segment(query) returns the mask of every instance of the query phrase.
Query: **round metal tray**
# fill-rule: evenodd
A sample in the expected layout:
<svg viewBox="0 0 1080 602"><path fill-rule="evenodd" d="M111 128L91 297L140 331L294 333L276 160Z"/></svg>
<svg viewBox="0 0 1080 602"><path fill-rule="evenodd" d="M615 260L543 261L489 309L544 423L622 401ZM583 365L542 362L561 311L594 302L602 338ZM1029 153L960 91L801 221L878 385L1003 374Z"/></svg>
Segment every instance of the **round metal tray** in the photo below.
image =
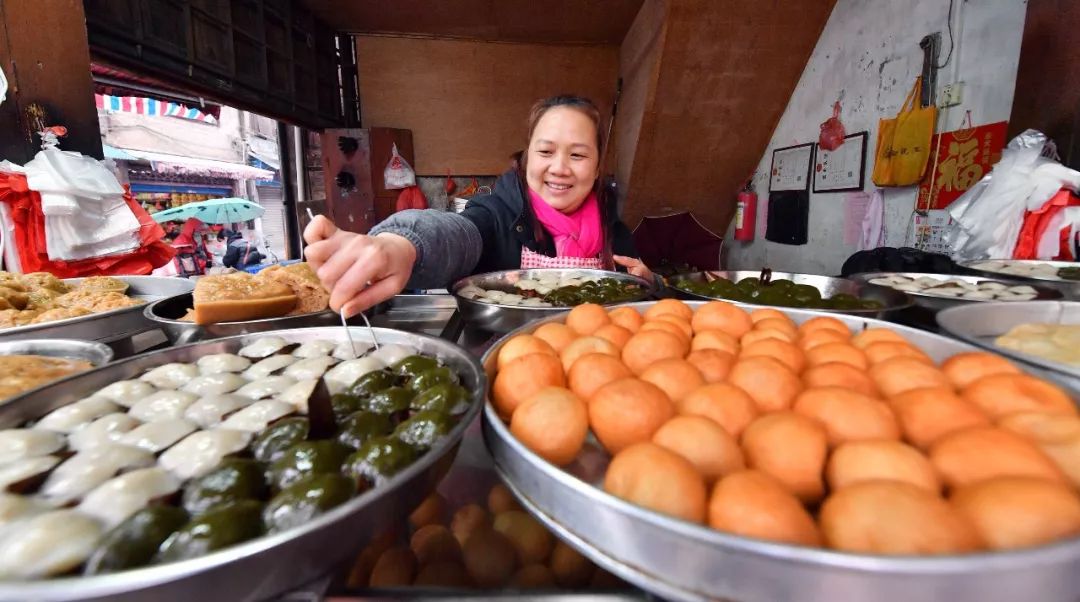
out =
<svg viewBox="0 0 1080 602"><path fill-rule="evenodd" d="M909 602L913 600L964 600L992 602L1026 599L1044 602L1073 601L1080 590L1080 539L1023 551L935 557L906 557L853 554L777 543L737 536L680 520L639 507L602 491L602 483L609 456L591 440L576 461L565 469L546 462L517 441L489 403L485 407L483 422L485 440L501 476L530 510L551 529L605 569L634 584L663 597L684 600L730 599L742 602L866 600L881 602ZM855 329L871 326L891 329L905 336L938 362L956 353L976 349L970 345L929 332L876 320L804 310L782 310L798 324L814 316L831 315ZM482 358L490 379L494 373L495 359L503 343L514 335L532 331L552 319L535 322L501 339ZM643 312L651 303L630 304ZM701 302L688 302L694 308Z"/></svg>
<svg viewBox="0 0 1080 602"><path fill-rule="evenodd" d="M1080 298L1080 281L1069 280L1056 277L1048 278L1018 275L1004 272L986 270L973 266L988 261L994 260L972 260L959 262L958 265L975 273L993 278L1004 278L1041 284L1059 290L1070 298ZM1080 267L1080 263L1074 262L1042 260L1016 260L1008 259L999 261L1007 261L1008 263L1025 265L1032 264L1044 264L1059 268L1070 267Z"/></svg>
<svg viewBox="0 0 1080 602"><path fill-rule="evenodd" d="M171 344L180 345L238 335L289 329L301 328L341 326L341 317L329 309L318 312L305 314L236 322L224 322L206 325L199 325L192 322L179 320L193 305L193 295L189 292L153 302L142 308L146 320L154 326L162 330ZM353 325L363 325L362 318L355 316L347 321ZM387 304L381 304L370 311L378 312Z"/></svg>
<svg viewBox="0 0 1080 602"><path fill-rule="evenodd" d="M1012 286L1030 285L1036 290L1038 295L1035 300L1055 300L1063 298L1063 293L1055 288L1037 285L1029 281L1013 280L1007 278L953 275L928 273L902 272L875 272L851 275L848 279L869 287L878 287L897 290L887 286L872 284L869 280L891 276L902 276L914 279L925 277L935 278L942 281L951 280L960 280L973 284L990 281ZM912 297L916 305L932 311L938 311L950 308L972 304L984 304L994 300L965 299L940 296L927 293L905 291L901 291ZM1012 304L1019 303L1013 301L1007 303Z"/></svg>
<svg viewBox="0 0 1080 602"><path fill-rule="evenodd" d="M266 600L323 577L354 556L365 543L388 526L401 523L442 478L451 465L464 432L482 408L487 381L479 362L458 346L438 338L375 327L378 342L408 344L427 354L437 356L461 375L463 385L472 392L471 406L448 436L402 472L382 484L298 528L246 542L195 559L100 576L59 578L32 582L0 581L0 601L110 600L201 601ZM285 330L228 338L144 354L67 378L17 398L0 407L0 428L12 427L73 402L110 383L137 376L150 368L171 362L191 362L206 354L236 352L246 343L266 335L276 335L294 343L318 339L345 341L345 332L339 327ZM370 343L371 335L367 328L350 328L352 339Z"/></svg>
<svg viewBox="0 0 1080 602"><path fill-rule="evenodd" d="M0 329L0 341L54 337L109 342L125 339L156 327L144 317L144 304L72 318L30 325ZM148 302L185 293L190 293L194 287L194 282L183 278L146 276L113 276L129 284L128 295ZM73 278L62 280L71 285L77 285L84 278Z"/></svg>
<svg viewBox="0 0 1080 602"><path fill-rule="evenodd" d="M535 269L533 270L512 270L479 274L464 278L455 283L450 290L458 304L459 310L464 320L490 332L505 333L520 327L534 320L566 312L572 308L564 307L527 307L486 303L464 298L456 294L463 288L471 285L487 290L516 291L514 284L520 280L535 277L539 275L556 273L563 275L611 278L626 282L632 282L644 286L644 293L632 301L640 301L649 298L656 290L654 282L625 273L601 270L581 269Z"/></svg>
<svg viewBox="0 0 1080 602"><path fill-rule="evenodd" d="M883 307L878 309L860 309L842 310L818 309L812 310L832 313L847 314L875 318L885 318L913 305L915 301L904 292L877 286L867 286L842 278L837 278L819 275L772 271L772 280L787 279L795 283L813 286L819 290L824 299L843 292L863 299L874 300L882 303ZM761 276L760 271L709 271L708 275L721 277L736 282L746 278ZM677 292L679 297L690 300L730 300L719 297L712 297L691 292L670 282L667 287ZM707 280L706 271L687 274L680 274L678 278L701 282ZM736 302L741 305L757 307L776 307L783 310L788 308L774 306L759 306L755 304Z"/></svg>
<svg viewBox="0 0 1080 602"><path fill-rule="evenodd" d="M1080 302L1054 301L1031 301L1025 302L991 303L958 307L940 312L936 318L938 325L947 333L967 342L1003 355L1021 363L1029 370L1037 370L1043 376L1075 391L1080 389L1080 367L1061 363L997 346L994 340L1016 326L1027 323L1080 324Z"/></svg>

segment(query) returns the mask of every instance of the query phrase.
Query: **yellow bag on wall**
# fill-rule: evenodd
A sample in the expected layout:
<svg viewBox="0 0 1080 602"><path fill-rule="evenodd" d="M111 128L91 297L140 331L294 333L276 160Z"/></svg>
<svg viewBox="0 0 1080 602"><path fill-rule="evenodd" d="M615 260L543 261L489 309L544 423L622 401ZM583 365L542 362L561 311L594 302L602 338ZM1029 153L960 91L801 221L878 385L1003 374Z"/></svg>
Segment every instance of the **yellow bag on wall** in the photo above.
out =
<svg viewBox="0 0 1080 602"><path fill-rule="evenodd" d="M874 169L872 179L877 186L905 186L914 185L920 182L928 165L931 150L930 146L936 123L936 107L932 105L924 108L919 106L921 95L922 80L919 76L895 119L880 119Z"/></svg>

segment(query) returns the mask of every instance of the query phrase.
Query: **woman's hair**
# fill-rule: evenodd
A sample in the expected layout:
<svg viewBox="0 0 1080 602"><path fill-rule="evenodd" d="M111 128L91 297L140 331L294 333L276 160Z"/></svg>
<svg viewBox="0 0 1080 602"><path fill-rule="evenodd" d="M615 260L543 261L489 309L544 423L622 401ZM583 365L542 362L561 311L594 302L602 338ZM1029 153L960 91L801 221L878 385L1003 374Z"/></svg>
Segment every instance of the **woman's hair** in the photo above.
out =
<svg viewBox="0 0 1080 602"><path fill-rule="evenodd" d="M596 133L595 141L597 150L598 175L593 185L593 191L597 196L599 203L603 241L601 259L605 269L614 269L611 226L617 210L617 200L612 190L604 185L599 173L602 168L600 161L604 154L604 138L600 110L589 98L571 95L558 95L536 101L529 112L526 148L520 157L518 174L525 200L525 208L533 224L534 236L537 241L547 240L549 236L533 214L529 203L528 188L525 176L529 154L528 145L541 118L552 108L567 108L577 110L586 116L593 123Z"/></svg>

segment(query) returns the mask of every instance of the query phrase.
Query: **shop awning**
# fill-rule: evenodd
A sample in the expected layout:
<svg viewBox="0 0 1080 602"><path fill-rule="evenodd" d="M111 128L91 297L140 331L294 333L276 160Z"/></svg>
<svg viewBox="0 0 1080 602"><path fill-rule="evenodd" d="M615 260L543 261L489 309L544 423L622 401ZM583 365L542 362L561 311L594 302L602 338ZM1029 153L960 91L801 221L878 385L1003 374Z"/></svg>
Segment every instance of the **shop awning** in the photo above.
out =
<svg viewBox="0 0 1080 602"><path fill-rule="evenodd" d="M124 150L105 144L103 144L104 157L109 159L120 160L129 160L134 161L139 159Z"/></svg>
<svg viewBox="0 0 1080 602"><path fill-rule="evenodd" d="M272 180L275 172L243 164L211 159L188 157L155 152L131 149L118 149L134 157L134 160L150 162L154 171L165 173L206 175L245 180Z"/></svg>

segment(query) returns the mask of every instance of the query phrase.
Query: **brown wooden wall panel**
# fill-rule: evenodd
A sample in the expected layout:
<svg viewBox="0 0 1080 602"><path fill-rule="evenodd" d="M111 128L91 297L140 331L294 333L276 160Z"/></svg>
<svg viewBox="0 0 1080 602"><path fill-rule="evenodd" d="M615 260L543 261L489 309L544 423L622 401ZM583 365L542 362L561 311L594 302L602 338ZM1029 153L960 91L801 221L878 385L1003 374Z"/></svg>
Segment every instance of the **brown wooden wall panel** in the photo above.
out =
<svg viewBox="0 0 1080 602"><path fill-rule="evenodd" d="M667 0L646 0L626 36L620 48L620 76L624 80L615 127L613 155L616 178L620 189L625 197L628 188L645 113L652 105L664 42Z"/></svg>
<svg viewBox="0 0 1080 602"><path fill-rule="evenodd" d="M23 111L31 103L41 103L48 112L53 125L63 125L69 128L68 136L61 141L61 148L80 152L98 158L103 156L90 72L90 64L82 0L57 0L45 3L34 0L0 0L0 63L9 81L7 99L0 107L0 158L22 163L31 159L39 147L36 140L31 144L24 134Z"/></svg>
<svg viewBox="0 0 1080 602"><path fill-rule="evenodd" d="M705 225L723 232L732 217L736 192L757 164L827 20L835 0L808 0L793 11L791 3L775 0L735 0L720 2L709 0L668 0L658 78L644 110L623 210L624 220L633 227L642 216L691 208Z"/></svg>
<svg viewBox="0 0 1080 602"><path fill-rule="evenodd" d="M1080 4L1073 0L1029 0L1025 24L1009 131L1009 139L1029 128L1040 130L1055 140L1064 164L1080 169L1080 47L1076 42L1076 27L1080 20Z"/></svg>
<svg viewBox="0 0 1080 602"><path fill-rule="evenodd" d="M606 46L573 46L495 43L357 36L357 47L363 127L388 127L412 130L416 159L414 167L420 175L445 175L448 170L454 174L486 175L502 173L509 167L509 155L525 146L526 118L531 104L541 97L562 93L574 93L591 97L606 115L611 109L618 72L618 48Z"/></svg>

